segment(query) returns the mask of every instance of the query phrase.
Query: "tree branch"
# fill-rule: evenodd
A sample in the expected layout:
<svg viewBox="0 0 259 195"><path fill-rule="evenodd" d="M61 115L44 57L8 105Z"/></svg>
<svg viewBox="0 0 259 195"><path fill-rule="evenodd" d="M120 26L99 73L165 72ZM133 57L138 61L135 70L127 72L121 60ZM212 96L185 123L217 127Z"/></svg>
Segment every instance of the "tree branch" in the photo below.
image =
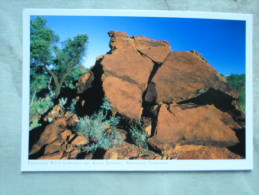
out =
<svg viewBox="0 0 259 195"><path fill-rule="evenodd" d="M34 101L34 99L37 91L36 89L31 99L31 101L29 107L31 107Z"/></svg>

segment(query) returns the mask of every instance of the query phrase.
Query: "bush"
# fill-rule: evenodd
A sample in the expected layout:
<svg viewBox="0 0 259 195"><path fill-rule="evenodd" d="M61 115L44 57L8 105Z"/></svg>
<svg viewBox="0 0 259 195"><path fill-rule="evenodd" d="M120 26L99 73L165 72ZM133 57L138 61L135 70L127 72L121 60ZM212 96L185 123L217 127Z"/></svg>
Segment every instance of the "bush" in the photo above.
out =
<svg viewBox="0 0 259 195"><path fill-rule="evenodd" d="M63 98L63 97L59 99L59 104L63 109L64 107L64 106L67 102L67 98Z"/></svg>
<svg viewBox="0 0 259 195"><path fill-rule="evenodd" d="M138 146L140 146L146 149L148 149L147 140L148 136L144 131L143 126L140 124L135 123L133 124L132 124L129 130L132 136L134 143Z"/></svg>
<svg viewBox="0 0 259 195"><path fill-rule="evenodd" d="M33 121L30 125L29 130L31 130L35 128L42 126L41 125L39 122L40 119L38 118L34 120Z"/></svg>
<svg viewBox="0 0 259 195"><path fill-rule="evenodd" d="M236 74L232 74L229 76L225 76L225 78L228 84L230 84L233 88L237 90L239 94L238 101L238 102L240 106L241 111L245 112L245 74L238 75Z"/></svg>
<svg viewBox="0 0 259 195"><path fill-rule="evenodd" d="M71 103L69 107L69 111L73 114L76 114L76 106L77 102L76 99L72 99Z"/></svg>
<svg viewBox="0 0 259 195"><path fill-rule="evenodd" d="M112 116L108 119L107 115L109 110L111 110L111 104L109 103L107 98L105 98L103 103L99 112L94 114L91 116L86 116L80 119L78 123L75 128L75 130L77 133L82 135L92 141L92 144L85 147L88 151L89 152L95 151L95 150L99 148L104 149L106 150L115 146L122 143L123 141L121 137L119 132L117 130L117 124L118 126L120 120L118 117Z"/></svg>
<svg viewBox="0 0 259 195"><path fill-rule="evenodd" d="M30 107L30 117L31 117L37 114L43 115L44 114L52 107L53 107L54 104L51 98L52 97L47 96L46 98L39 98L39 99L34 101Z"/></svg>

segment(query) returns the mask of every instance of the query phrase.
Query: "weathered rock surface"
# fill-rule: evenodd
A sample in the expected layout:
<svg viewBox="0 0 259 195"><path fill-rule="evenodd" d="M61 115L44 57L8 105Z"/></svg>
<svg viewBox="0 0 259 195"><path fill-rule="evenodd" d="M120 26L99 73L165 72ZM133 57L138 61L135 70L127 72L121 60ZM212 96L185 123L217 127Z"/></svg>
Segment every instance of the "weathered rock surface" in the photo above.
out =
<svg viewBox="0 0 259 195"><path fill-rule="evenodd" d="M156 41L143 36L134 36L135 46L138 51L157 63L159 63L159 64L164 62L171 50L171 48L168 41Z"/></svg>
<svg viewBox="0 0 259 195"><path fill-rule="evenodd" d="M186 145L182 146L176 146L172 152L171 155L174 156L174 159L241 159L244 158L240 156L231 152L226 148L215 147L211 146L193 145Z"/></svg>
<svg viewBox="0 0 259 195"><path fill-rule="evenodd" d="M114 148L107 150L104 156L104 159L114 159L112 160L118 159L122 159L126 160L130 159L139 160L147 159L151 160L158 159L162 159L161 155L155 153L155 152L145 149L142 148L126 142L123 143L123 144Z"/></svg>
<svg viewBox="0 0 259 195"><path fill-rule="evenodd" d="M108 54L104 56L102 61L101 62L102 67L103 65L104 75L108 76L111 75L122 79L128 82L132 83L136 85L143 90L146 88L148 82L149 76L152 70L153 66L153 62L147 58L138 53L137 51L132 49L133 50L125 51L117 51L116 53L112 54Z"/></svg>
<svg viewBox="0 0 259 195"><path fill-rule="evenodd" d="M46 123L47 122L57 121L58 119L65 118L65 120L70 124L68 125L72 125L78 120L78 116L75 114L70 113L72 112L67 111L62 107L59 105L55 105L46 115L43 119ZM67 121L68 120L70 121Z"/></svg>
<svg viewBox="0 0 259 195"><path fill-rule="evenodd" d="M94 76L92 72L89 72L81 76L78 82L77 89L78 94L82 94L84 92L89 88L91 87L91 83L93 82L94 78Z"/></svg>
<svg viewBox="0 0 259 195"><path fill-rule="evenodd" d="M162 150L164 149L165 145L170 145L174 146L175 144L180 142L185 144L210 145L225 147L232 146L238 143L238 139L236 136L234 131L222 121L221 116L225 115L211 105L201 106L190 108L182 108L182 106L176 105L169 105L171 106L162 105L159 112L156 131L154 136L149 139L149 142L154 148Z"/></svg>
<svg viewBox="0 0 259 195"><path fill-rule="evenodd" d="M32 147L30 151L30 154L31 158L44 159L60 159L64 157L65 159L69 159L76 158L79 153L81 152L79 148L78 149L79 146L88 144L90 142L84 137L76 134L71 131L72 130L67 129L68 124L66 118L61 118L59 119L58 119L52 123L46 126L39 139Z"/></svg>
<svg viewBox="0 0 259 195"><path fill-rule="evenodd" d="M157 103L170 103L174 102L175 103L196 97L198 94L211 88L217 89L233 97L237 97L237 93L226 83L217 71L198 56L191 52L171 52L164 63L158 70L154 77L153 76L152 82L156 84L157 98Z"/></svg>
<svg viewBox="0 0 259 195"><path fill-rule="evenodd" d="M140 120L142 112L142 92L140 88L133 84L116 77L113 77L109 76L104 80L103 84L103 88L105 92L105 95L110 98L109 99L115 110L124 115L132 119L139 120Z"/></svg>
<svg viewBox="0 0 259 195"><path fill-rule="evenodd" d="M109 98L115 110L127 117L131 119L140 120L142 109L142 96L148 85L149 78L154 67L154 62L163 62L166 58L170 51L170 47L167 41L157 41L144 37L129 37L126 33L114 31L108 33L111 38L110 43L111 52L100 57L98 65L102 67L103 73L102 78L104 95Z"/></svg>

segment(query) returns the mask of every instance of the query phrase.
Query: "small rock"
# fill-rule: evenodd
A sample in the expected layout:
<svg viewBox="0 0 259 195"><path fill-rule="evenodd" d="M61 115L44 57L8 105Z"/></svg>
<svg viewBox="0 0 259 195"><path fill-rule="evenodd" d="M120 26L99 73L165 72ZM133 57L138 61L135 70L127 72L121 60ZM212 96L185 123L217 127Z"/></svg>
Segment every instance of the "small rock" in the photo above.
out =
<svg viewBox="0 0 259 195"><path fill-rule="evenodd" d="M120 138L121 137L123 141L127 139L127 134L129 133L125 130L121 129L117 129L117 130L120 134Z"/></svg>
<svg viewBox="0 0 259 195"><path fill-rule="evenodd" d="M77 122L78 120L79 122L79 119L77 115L75 114L71 116L67 121L67 125L70 126L74 126Z"/></svg>
<svg viewBox="0 0 259 195"><path fill-rule="evenodd" d="M80 152L81 151L77 148L74 149L74 150L69 153L69 159L76 159L77 156Z"/></svg>
<svg viewBox="0 0 259 195"><path fill-rule="evenodd" d="M37 159L42 160L52 160L61 159L63 155L63 153L64 152L60 151L52 154L45 155Z"/></svg>
<svg viewBox="0 0 259 195"><path fill-rule="evenodd" d="M81 145L85 145L89 143L89 140L86 138L80 135L76 137L71 143L73 145L77 145L75 146Z"/></svg>
<svg viewBox="0 0 259 195"><path fill-rule="evenodd" d="M72 144L67 144L66 148L66 152L68 152L68 153L72 151L74 148Z"/></svg>
<svg viewBox="0 0 259 195"><path fill-rule="evenodd" d="M93 158L93 154L91 153L89 154L87 154L84 159L92 159Z"/></svg>
<svg viewBox="0 0 259 195"><path fill-rule="evenodd" d="M72 131L67 129L66 131L65 129L65 131L61 133L61 136L63 140L67 140L70 135L72 135Z"/></svg>
<svg viewBox="0 0 259 195"><path fill-rule="evenodd" d="M151 118L147 117L143 117L143 124L144 122L143 126L145 133L149 136L151 136L152 131Z"/></svg>
<svg viewBox="0 0 259 195"><path fill-rule="evenodd" d="M94 74L93 76L92 72L89 72L85 74L80 77L78 81L78 85L77 90L78 94L82 94L84 92L89 88L91 87L91 83L92 83L94 79Z"/></svg>
<svg viewBox="0 0 259 195"><path fill-rule="evenodd" d="M109 160L113 159L114 160L118 159L118 154L116 150L112 148L112 149L107 150L107 151L104 156L103 158L106 159L111 159Z"/></svg>

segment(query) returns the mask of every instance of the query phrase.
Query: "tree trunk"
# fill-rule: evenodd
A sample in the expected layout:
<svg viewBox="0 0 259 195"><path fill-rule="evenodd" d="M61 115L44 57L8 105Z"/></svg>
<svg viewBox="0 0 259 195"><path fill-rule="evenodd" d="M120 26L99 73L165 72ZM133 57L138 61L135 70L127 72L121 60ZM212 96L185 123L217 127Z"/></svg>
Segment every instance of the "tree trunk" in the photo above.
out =
<svg viewBox="0 0 259 195"><path fill-rule="evenodd" d="M54 72L53 72L50 70L45 66L44 65L45 70L50 74L54 81L55 87L55 93L56 91L55 97L57 98L59 95L61 91L61 87L62 83L58 81L58 79Z"/></svg>
<svg viewBox="0 0 259 195"><path fill-rule="evenodd" d="M70 68L61 78L59 81L57 77L55 74L55 73L50 70L45 66L44 65L44 69L50 74L54 81L55 86L55 90L56 94L55 97L57 98L60 94L62 86L63 83L67 76L70 74L74 67Z"/></svg>
<svg viewBox="0 0 259 195"><path fill-rule="evenodd" d="M56 99L60 94L61 90L61 84L57 83L59 84L55 84Z"/></svg>

